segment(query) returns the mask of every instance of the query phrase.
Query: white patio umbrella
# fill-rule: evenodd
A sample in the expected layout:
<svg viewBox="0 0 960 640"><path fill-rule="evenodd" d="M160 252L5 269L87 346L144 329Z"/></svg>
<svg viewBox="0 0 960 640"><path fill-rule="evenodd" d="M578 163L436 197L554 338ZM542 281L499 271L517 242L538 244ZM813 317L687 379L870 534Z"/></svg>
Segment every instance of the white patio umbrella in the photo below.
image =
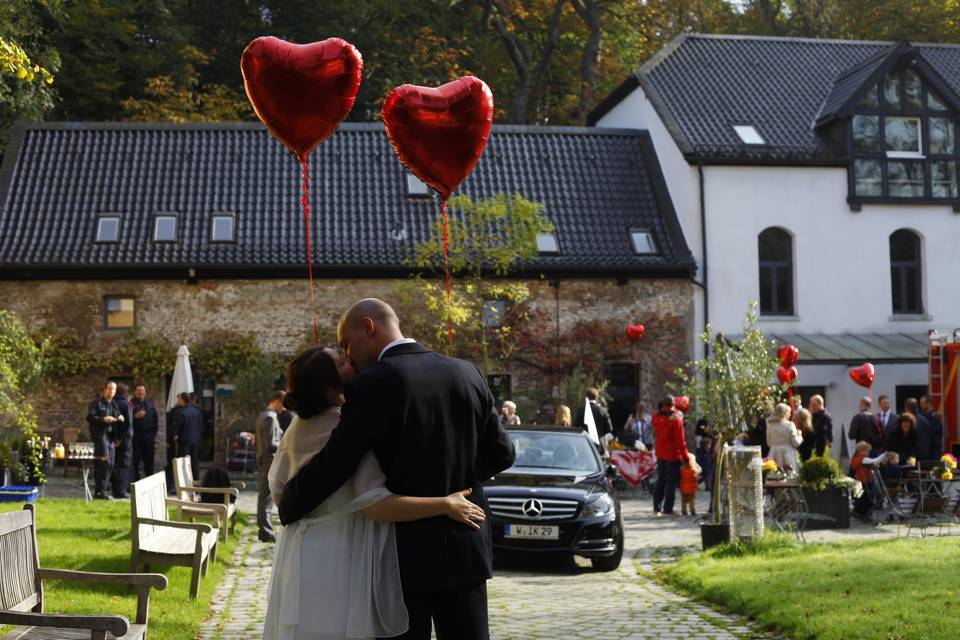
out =
<svg viewBox="0 0 960 640"><path fill-rule="evenodd" d="M173 375L168 394L167 411L172 410L177 404L177 396L181 393L193 393L194 387L188 349L185 345L181 345L178 351Z"/></svg>

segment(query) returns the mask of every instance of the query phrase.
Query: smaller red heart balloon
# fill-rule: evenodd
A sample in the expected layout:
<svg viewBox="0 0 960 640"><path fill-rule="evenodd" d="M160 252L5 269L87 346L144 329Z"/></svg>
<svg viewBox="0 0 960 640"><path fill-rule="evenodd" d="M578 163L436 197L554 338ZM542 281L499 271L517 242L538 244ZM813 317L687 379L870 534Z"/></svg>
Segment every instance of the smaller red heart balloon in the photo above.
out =
<svg viewBox="0 0 960 640"><path fill-rule="evenodd" d="M626 327L626 335L628 339L632 342L637 342L644 336L645 332L645 328L643 324L638 324L636 325L630 325Z"/></svg>
<svg viewBox="0 0 960 640"><path fill-rule="evenodd" d="M776 375L779 381L784 385L788 385L792 384L799 374L797 370L794 366L786 367L782 366L778 368Z"/></svg>
<svg viewBox="0 0 960 640"><path fill-rule="evenodd" d="M875 367L871 363L867 362L860 366L850 370L849 373L850 378L857 384L868 389L871 389L875 379Z"/></svg>
<svg viewBox="0 0 960 640"><path fill-rule="evenodd" d="M436 88L405 84L396 88L387 96L382 111L386 131L395 152L402 162L419 178L435 189L444 201L472 171L486 146L493 119L493 94L485 82L473 76L465 76Z"/></svg>
<svg viewBox="0 0 960 640"><path fill-rule="evenodd" d="M246 93L257 115L270 131L303 162L314 148L330 136L351 110L360 86L363 65L360 53L353 45L337 37L308 44L295 44L270 36L257 38L248 44L241 57L241 67Z"/></svg>
<svg viewBox="0 0 960 640"><path fill-rule="evenodd" d="M797 347L791 344L783 344L778 350L777 354L781 365L788 368L796 365L799 355L799 351Z"/></svg>
<svg viewBox="0 0 960 640"><path fill-rule="evenodd" d="M689 397L684 395L674 397L674 407L675 409L684 413L688 412L690 407L690 401Z"/></svg>

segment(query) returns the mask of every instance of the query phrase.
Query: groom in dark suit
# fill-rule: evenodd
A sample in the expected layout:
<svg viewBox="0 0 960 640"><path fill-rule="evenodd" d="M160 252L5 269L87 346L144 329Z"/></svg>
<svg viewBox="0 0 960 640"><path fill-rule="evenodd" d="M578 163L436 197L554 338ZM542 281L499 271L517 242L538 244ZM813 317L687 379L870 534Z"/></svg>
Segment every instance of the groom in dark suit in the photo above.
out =
<svg viewBox="0 0 960 640"><path fill-rule="evenodd" d="M386 487L395 494L421 497L442 496L471 487L471 500L487 510L482 482L514 464L514 447L499 423L496 404L478 368L469 362L437 354L402 336L394 309L379 299L365 299L350 307L338 324L338 342L360 373L345 384L341 420L326 445L284 488L278 511L284 525L299 520L323 502L354 474L363 455L372 448L386 477ZM485 640L489 638L486 581L492 577L491 538L487 521L477 531L447 518L440 517L396 524L397 543L404 599L410 618L410 629L402 638L428 640L434 622L439 640Z"/></svg>

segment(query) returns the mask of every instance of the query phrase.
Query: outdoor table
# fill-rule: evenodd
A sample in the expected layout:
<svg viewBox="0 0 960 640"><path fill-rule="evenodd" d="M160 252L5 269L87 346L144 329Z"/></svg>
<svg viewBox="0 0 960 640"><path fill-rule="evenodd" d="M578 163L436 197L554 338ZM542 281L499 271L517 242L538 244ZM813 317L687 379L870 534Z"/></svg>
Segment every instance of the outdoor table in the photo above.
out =
<svg viewBox="0 0 960 640"><path fill-rule="evenodd" d="M89 474L94 462L98 460L105 460L105 457L96 457L94 454L94 443L90 442L86 443L81 443L80 442L67 444L64 454L64 460L65 474L70 461L75 460L79 462L81 473L81 477L86 502L92 501L93 495L89 486Z"/></svg>
<svg viewBox="0 0 960 640"><path fill-rule="evenodd" d="M799 518L808 512L807 504L800 483L796 481L781 480L770 480L765 482L764 487L771 496L771 501L766 514L779 531L786 531L785 524L792 519L799 527Z"/></svg>

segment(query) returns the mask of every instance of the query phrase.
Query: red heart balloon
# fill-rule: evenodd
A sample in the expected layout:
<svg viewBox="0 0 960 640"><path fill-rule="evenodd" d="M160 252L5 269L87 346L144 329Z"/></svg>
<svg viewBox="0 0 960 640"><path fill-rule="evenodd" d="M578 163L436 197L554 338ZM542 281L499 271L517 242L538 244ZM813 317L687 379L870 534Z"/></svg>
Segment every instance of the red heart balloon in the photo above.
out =
<svg viewBox="0 0 960 640"><path fill-rule="evenodd" d="M638 324L636 325L630 325L626 327L626 335L628 339L632 342L637 342L644 336L645 332L645 326L642 324Z"/></svg>
<svg viewBox="0 0 960 640"><path fill-rule="evenodd" d="M783 344L778 350L777 354L780 362L783 367L793 367L797 363L799 355L799 350L793 344Z"/></svg>
<svg viewBox="0 0 960 640"><path fill-rule="evenodd" d="M435 189L444 201L472 171L486 145L493 119L493 95L486 83L476 77L466 76L436 88L406 85L395 88L387 97L382 110L386 131L395 152L403 163L421 180Z"/></svg>
<svg viewBox="0 0 960 640"><path fill-rule="evenodd" d="M690 407L690 398L684 395L674 397L674 407L675 409L684 413L688 412Z"/></svg>
<svg viewBox="0 0 960 640"><path fill-rule="evenodd" d="M858 367L850 370L849 373L850 378L857 384L868 389L871 389L875 379L875 367L871 363L867 362Z"/></svg>
<svg viewBox="0 0 960 640"><path fill-rule="evenodd" d="M776 375L779 381L784 385L792 384L799 374L797 370L794 366L786 367L782 366L778 368Z"/></svg>
<svg viewBox="0 0 960 640"><path fill-rule="evenodd" d="M359 51L351 44L337 37L304 45L291 43L271 36L254 39L244 50L240 61L246 92L258 116L271 132L304 162L310 152L333 133L352 108L360 85L363 64Z"/></svg>

